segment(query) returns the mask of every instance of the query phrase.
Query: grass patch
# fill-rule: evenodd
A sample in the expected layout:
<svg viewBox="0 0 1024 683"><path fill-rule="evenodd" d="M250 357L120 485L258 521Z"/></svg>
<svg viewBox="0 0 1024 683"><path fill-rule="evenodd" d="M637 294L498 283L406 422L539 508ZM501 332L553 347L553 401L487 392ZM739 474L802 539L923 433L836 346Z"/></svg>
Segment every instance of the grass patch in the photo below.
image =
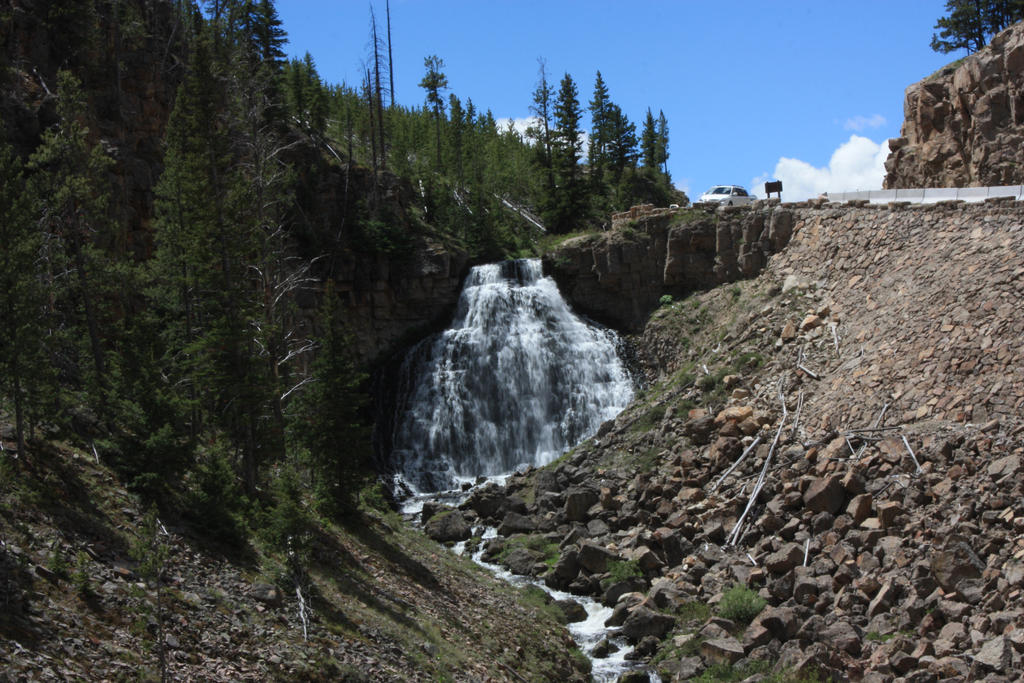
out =
<svg viewBox="0 0 1024 683"><path fill-rule="evenodd" d="M767 675L771 670L772 666L769 662L754 660L737 667L726 664L713 664L693 680L705 683L728 682L741 681L756 675ZM761 680L771 680L771 676Z"/></svg>
<svg viewBox="0 0 1024 683"><path fill-rule="evenodd" d="M669 222L669 226L684 225L697 222L707 218L707 213L703 210L691 207L685 208L681 208L674 214Z"/></svg>
<svg viewBox="0 0 1024 683"><path fill-rule="evenodd" d="M608 564L607 569L609 576L601 581L602 586L606 588L613 584L633 578L639 578L643 576L643 573L635 560L611 560Z"/></svg>
<svg viewBox="0 0 1024 683"><path fill-rule="evenodd" d="M630 433L645 432L650 431L658 426L661 422L666 412L666 406L662 405L657 405L651 407L632 424L630 428Z"/></svg>
<svg viewBox="0 0 1024 683"><path fill-rule="evenodd" d="M591 243L601 237L603 233L597 230L587 230L561 234L546 233L539 237L531 247L530 254L521 255L525 257L532 255L540 257L557 250L562 244L570 240L578 238L587 238L586 243Z"/></svg>
<svg viewBox="0 0 1024 683"><path fill-rule="evenodd" d="M550 568L554 566L559 557L559 548L557 542L548 539L540 535L523 535L514 535L507 540L504 546L498 555L498 559L502 562L515 550L519 548L525 548L539 555L541 560Z"/></svg>
<svg viewBox="0 0 1024 683"><path fill-rule="evenodd" d="M689 601L678 605L674 610L676 615L681 619L684 624L691 625L698 625L704 623L711 615L711 610L709 605L703 602L697 601Z"/></svg>
<svg viewBox="0 0 1024 683"><path fill-rule="evenodd" d="M767 602L753 590L737 584L724 593L718 607L718 615L731 621L743 624L749 624L766 606Z"/></svg>

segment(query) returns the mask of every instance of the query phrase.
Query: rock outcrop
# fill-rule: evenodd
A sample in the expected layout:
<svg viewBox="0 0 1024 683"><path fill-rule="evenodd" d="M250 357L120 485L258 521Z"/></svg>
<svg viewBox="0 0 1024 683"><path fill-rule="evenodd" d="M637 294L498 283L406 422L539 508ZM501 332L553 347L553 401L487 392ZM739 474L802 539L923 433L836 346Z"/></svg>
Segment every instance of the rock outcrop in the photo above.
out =
<svg viewBox="0 0 1024 683"><path fill-rule="evenodd" d="M1024 23L1018 23L995 36L985 48L909 87L905 92L904 121L900 137L889 141L891 153L886 163L885 188L962 187L1024 184Z"/></svg>
<svg viewBox="0 0 1024 683"><path fill-rule="evenodd" d="M619 329L638 331L664 295L676 297L758 274L772 255L785 247L792 231L793 219L790 210L771 206L751 210L738 208L720 210L694 219L694 213L669 211L641 215L633 222L598 235L588 235L568 240L545 257L545 271L554 278L563 294L576 309L595 319Z"/></svg>

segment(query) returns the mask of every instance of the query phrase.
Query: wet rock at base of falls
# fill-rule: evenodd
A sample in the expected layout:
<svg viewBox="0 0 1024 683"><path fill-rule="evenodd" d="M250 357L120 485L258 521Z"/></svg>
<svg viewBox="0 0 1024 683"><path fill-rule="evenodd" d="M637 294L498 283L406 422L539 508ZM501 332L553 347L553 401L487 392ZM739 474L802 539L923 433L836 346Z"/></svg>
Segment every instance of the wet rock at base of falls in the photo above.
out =
<svg viewBox="0 0 1024 683"><path fill-rule="evenodd" d="M523 547L519 547L512 550L503 560L504 565L514 574L524 576L529 576L533 574L533 569L540 555Z"/></svg>
<svg viewBox="0 0 1024 683"><path fill-rule="evenodd" d="M602 659L607 657L611 654L617 652L620 648L613 643L608 638L604 638L597 644L591 652L591 656L596 659Z"/></svg>
<svg viewBox="0 0 1024 683"><path fill-rule="evenodd" d="M470 509L477 513L482 519L494 519L505 505L505 495L501 490L493 486L486 487L474 490L466 501L459 507L465 509Z"/></svg>
<svg viewBox="0 0 1024 683"><path fill-rule="evenodd" d="M559 590L567 590L570 583L579 575L580 567L578 560L578 553L575 547L570 547L564 551L548 574L544 575L544 581L547 586Z"/></svg>
<svg viewBox="0 0 1024 683"><path fill-rule="evenodd" d="M631 577L626 579L612 583L608 586L603 595L602 599L603 605L615 607L620 597L626 593L641 592L645 590L646 584L644 580L638 577Z"/></svg>
<svg viewBox="0 0 1024 683"><path fill-rule="evenodd" d="M430 538L440 542L456 542L469 539L471 535L471 529L462 511L458 510L453 510L446 512L438 513L425 524L424 531Z"/></svg>
<svg viewBox="0 0 1024 683"><path fill-rule="evenodd" d="M566 623L575 623L587 620L587 613L584 607L577 601L570 599L564 600L555 600L553 604L560 609L565 616Z"/></svg>
<svg viewBox="0 0 1024 683"><path fill-rule="evenodd" d="M623 594L613 609L612 615L604 622L604 627L612 627L621 626L625 621L631 610L644 601L644 595L640 592Z"/></svg>

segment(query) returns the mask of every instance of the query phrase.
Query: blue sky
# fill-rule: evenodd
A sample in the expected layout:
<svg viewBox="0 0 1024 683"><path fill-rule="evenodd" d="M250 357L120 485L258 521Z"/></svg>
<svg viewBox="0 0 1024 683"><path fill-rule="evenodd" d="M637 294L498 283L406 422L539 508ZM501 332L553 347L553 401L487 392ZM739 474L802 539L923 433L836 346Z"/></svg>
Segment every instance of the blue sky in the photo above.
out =
<svg viewBox="0 0 1024 683"><path fill-rule="evenodd" d="M434 53L443 59L451 91L500 119L527 119L541 57L556 83L568 71L576 81L584 108L592 95L595 72L600 70L613 99L639 128L647 109L663 110L669 123L669 170L675 183L694 198L713 183L742 184L762 195L764 179L784 181L784 200L798 200L820 192L880 188L887 138L898 136L903 117L903 89L963 54L941 55L928 48L935 22L943 13L945 0L776 1L711 3L679 0L517 0L390 0L397 103L422 107L425 93L417 86L424 73L423 58ZM289 37L289 56L312 55L324 80L356 86L368 49L371 5L384 28L385 0L278 0L276 7Z"/></svg>

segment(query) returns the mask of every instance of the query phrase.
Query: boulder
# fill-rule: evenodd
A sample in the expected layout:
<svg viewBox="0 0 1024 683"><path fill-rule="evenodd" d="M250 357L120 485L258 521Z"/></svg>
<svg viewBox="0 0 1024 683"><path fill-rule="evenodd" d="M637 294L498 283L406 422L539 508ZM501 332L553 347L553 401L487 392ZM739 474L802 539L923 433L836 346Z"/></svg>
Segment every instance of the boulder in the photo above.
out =
<svg viewBox="0 0 1024 683"><path fill-rule="evenodd" d="M1021 456L1016 454L1012 454L996 460L990 463L988 467L988 475L994 479L999 479L1006 475L1020 473L1022 464Z"/></svg>
<svg viewBox="0 0 1024 683"><path fill-rule="evenodd" d="M424 531L429 537L439 542L455 542L470 539L471 529L461 510L450 510L452 511L438 513L425 524Z"/></svg>
<svg viewBox="0 0 1024 683"><path fill-rule="evenodd" d="M980 578L985 566L967 542L962 539L957 539L947 543L946 549L933 551L930 558L930 571L937 584L948 592L956 590L958 583L964 579Z"/></svg>
<svg viewBox="0 0 1024 683"><path fill-rule="evenodd" d="M517 547L510 552L504 559L505 566L515 575L527 576L532 575L534 566L538 559L538 555L523 547Z"/></svg>
<svg viewBox="0 0 1024 683"><path fill-rule="evenodd" d="M985 642L975 658L975 664L983 667L982 671L992 671L998 673L1005 673L1010 671L1014 661L1015 653L1011 642L1006 636L1000 636Z"/></svg>
<svg viewBox="0 0 1024 683"><path fill-rule="evenodd" d="M519 533L529 533L535 531L537 527L536 521L531 517L522 514L518 512L510 511L505 516L501 524L498 528L497 533L502 536L510 536Z"/></svg>
<svg viewBox="0 0 1024 683"><path fill-rule="evenodd" d="M653 636L660 639L675 626L675 618L669 615L658 612L646 607L639 605L630 610L627 615L620 632L630 642L634 644L647 636ZM742 654L742 647L739 648Z"/></svg>
<svg viewBox="0 0 1024 683"><path fill-rule="evenodd" d="M843 618L823 630L820 635L821 641L839 650L854 656L859 656L861 652L862 635L857 628Z"/></svg>
<svg viewBox="0 0 1024 683"><path fill-rule="evenodd" d="M563 600L556 600L552 603L562 611L565 616L566 623L575 623L587 620L587 613L584 607L577 601L570 599Z"/></svg>
<svg viewBox="0 0 1024 683"><path fill-rule="evenodd" d="M585 522L589 517L588 511L599 499L599 495L595 490L588 488L572 488L567 492L564 510L566 518L570 522L574 521Z"/></svg>
<svg viewBox="0 0 1024 683"><path fill-rule="evenodd" d="M493 518L500 512L505 502L505 498L502 492L494 486L487 487L475 490L461 507L472 509L475 512L482 518Z"/></svg>
<svg viewBox="0 0 1024 683"><path fill-rule="evenodd" d="M696 445L705 445L711 442L711 436L716 428L714 416L709 415L705 415L701 417L687 421L683 427L683 434L688 437Z"/></svg>
<svg viewBox="0 0 1024 683"><path fill-rule="evenodd" d="M744 649L742 644L730 635L722 638L717 638L706 640L701 643L700 650L701 654L709 663L727 665L732 665L744 656Z"/></svg>
<svg viewBox="0 0 1024 683"><path fill-rule="evenodd" d="M806 508L815 512L827 511L832 514L837 513L842 507L845 500L845 493L841 481L838 477L815 478L803 494L803 501Z"/></svg>
<svg viewBox="0 0 1024 683"><path fill-rule="evenodd" d="M580 566L587 571L591 573L601 573L605 572L609 561L618 559L618 556L612 551L602 546L589 542L585 542L580 547L578 554L578 561Z"/></svg>
<svg viewBox="0 0 1024 683"><path fill-rule="evenodd" d="M603 605L611 606L615 606L621 596L630 593L643 591L646 586L645 582L640 577L632 577L624 580L611 583L606 589L602 598Z"/></svg>
<svg viewBox="0 0 1024 683"><path fill-rule="evenodd" d="M773 574L784 574L802 563L804 555L804 550L799 543L787 543L781 548L767 557L764 562L765 567Z"/></svg>
<svg viewBox="0 0 1024 683"><path fill-rule="evenodd" d="M276 586L266 583L255 583L250 590L250 596L258 601L273 607L281 606L282 601L282 593Z"/></svg>
<svg viewBox="0 0 1024 683"><path fill-rule="evenodd" d="M794 609L787 607L768 607L759 614L754 623L759 624L765 628L777 639L784 642L795 636L799 626Z"/></svg>

